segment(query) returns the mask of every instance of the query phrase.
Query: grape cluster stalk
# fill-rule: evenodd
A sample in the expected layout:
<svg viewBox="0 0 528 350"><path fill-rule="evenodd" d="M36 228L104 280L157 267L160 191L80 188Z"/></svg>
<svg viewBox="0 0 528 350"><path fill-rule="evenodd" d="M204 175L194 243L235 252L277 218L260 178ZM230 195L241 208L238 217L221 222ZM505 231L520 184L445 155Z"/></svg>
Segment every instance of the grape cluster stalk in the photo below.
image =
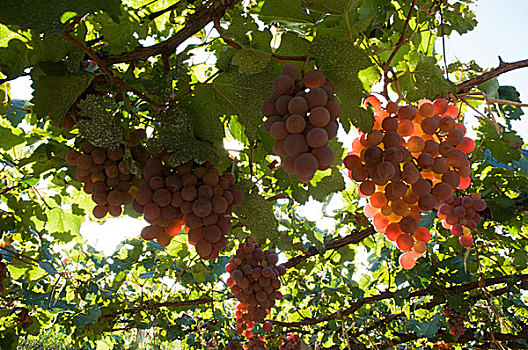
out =
<svg viewBox="0 0 528 350"><path fill-rule="evenodd" d="M464 334L464 321L468 320L468 315L455 311L449 306L444 306L443 313L448 319L447 323L450 333L451 334L458 338Z"/></svg>
<svg viewBox="0 0 528 350"><path fill-rule="evenodd" d="M302 342L299 336L294 334L290 334L285 340L283 344L279 347L279 350L300 350Z"/></svg>
<svg viewBox="0 0 528 350"><path fill-rule="evenodd" d="M269 250L262 250L261 246L255 242L252 237L248 237L238 248L235 255L226 266L226 270L230 275L226 282L234 296L239 302L236 313L237 329L237 333L249 338L253 338L253 328L256 323L262 322L269 313L270 308L274 306L276 301L281 299L282 295L279 290L281 283L279 276L286 274L286 268L281 264L277 265L279 259L278 254ZM264 322L262 327L266 333L272 332L272 324L269 322Z"/></svg>
<svg viewBox="0 0 528 350"><path fill-rule="evenodd" d="M458 108L443 98L432 101L425 99L419 102L417 108L411 105L401 106L393 102L388 102L384 108L375 96L369 96L364 103L373 107L375 120L371 133L361 133L352 143L352 150L344 160L344 165L349 171L350 178L359 183L358 192L361 197L370 199L364 209L365 215L373 220L373 224L377 231L385 234L403 252L398 260L404 269L411 269L415 266L416 260L426 252L426 243L432 238L429 230L419 226L421 212L439 208L441 204L451 199L455 190L464 190L470 185L472 173L467 153L473 151L475 144L473 140L465 136L466 129L462 123L457 120L459 113Z"/></svg>
<svg viewBox="0 0 528 350"><path fill-rule="evenodd" d="M317 170L325 170L330 167L334 158L334 151L328 146L328 141L336 136L338 128L338 118L341 112L340 104L335 100L333 87L321 70L308 70L300 79L300 72L297 66L293 64L285 64L282 69L282 74L274 80L272 96L264 101L261 107L262 114L268 118L264 124L265 131L274 138L273 152L283 158L283 167L286 173L296 175L300 181L307 182L311 180Z"/></svg>
<svg viewBox="0 0 528 350"><path fill-rule="evenodd" d="M72 150L66 153L65 159L68 164L76 167L76 179L84 184L84 192L91 195L93 201L96 205L93 209L94 218L103 219L107 214L116 217L122 215L123 206L131 204L136 193L142 184L143 180L130 173L130 162L124 159L124 146L122 145L114 149L108 149L95 146L88 141L81 143L80 150ZM144 148L137 147L132 152L133 161L138 162L139 166L148 158L148 154ZM144 130L137 130L131 134L131 146L137 146L144 135Z"/></svg>
<svg viewBox="0 0 528 350"><path fill-rule="evenodd" d="M477 212L481 212L487 208L486 202L482 199L478 193L471 193L466 196L450 197L449 199L439 206L437 215L442 221L443 227L450 230L452 235L459 237L459 242L463 247L468 248L472 246L474 242L471 232L475 230L478 224L481 220L481 215Z"/></svg>
<svg viewBox="0 0 528 350"><path fill-rule="evenodd" d="M167 246L171 241L173 237L181 233L183 225L188 232L188 242L195 247L196 251L201 258L211 260L216 259L220 251L226 247L228 239L224 236L232 229L231 219L225 215L232 212L232 205L243 203L244 195L241 190L233 187L235 179L232 173L221 174L209 161L201 165L190 161L174 168L167 163L171 155L167 153L161 153L148 160L143 172L144 183L137 193L132 205L135 211L144 215L145 220L150 224L143 229L141 233L142 238L146 240L156 239L161 246Z"/></svg>

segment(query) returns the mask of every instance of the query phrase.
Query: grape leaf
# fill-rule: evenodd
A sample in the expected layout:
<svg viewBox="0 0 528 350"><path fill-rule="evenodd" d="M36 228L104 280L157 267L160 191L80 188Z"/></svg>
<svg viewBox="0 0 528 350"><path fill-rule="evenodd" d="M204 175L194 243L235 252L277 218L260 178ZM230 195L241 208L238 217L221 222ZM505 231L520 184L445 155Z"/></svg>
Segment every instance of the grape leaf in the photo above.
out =
<svg viewBox="0 0 528 350"><path fill-rule="evenodd" d="M62 64L55 64L60 72L53 72L59 74L48 74L39 66L35 67L31 72L33 93L33 99L30 101L34 104L33 111L37 117L44 118L48 116L57 123L61 123L70 108L82 93L86 90L93 80L93 75L85 74L71 74L67 72Z"/></svg>
<svg viewBox="0 0 528 350"><path fill-rule="evenodd" d="M300 1L294 0L269 0L264 3L259 14L260 19L266 22L278 22L287 25L296 25L309 23L313 23L314 21L307 13L305 9L300 6Z"/></svg>
<svg viewBox="0 0 528 350"><path fill-rule="evenodd" d="M194 121L197 129L196 132L198 136L205 132L207 128L213 128L216 135L224 130L219 118L224 115L228 116L237 115L241 124L244 126L246 135L250 141L255 140L258 136L258 130L262 123L262 116L260 110L260 106L263 100L270 94L272 87L272 75L270 70L267 69L259 73L250 75L242 74L236 72L222 73L211 83L198 89L191 101L192 109L194 110L198 120ZM212 139L212 134L205 138Z"/></svg>
<svg viewBox="0 0 528 350"><path fill-rule="evenodd" d="M372 64L367 54L349 42L343 42L329 36L318 36L312 43L310 53L315 59L318 68L324 71L328 78L334 85L336 94L336 98L341 104L342 113L340 117L341 124L348 133L352 124L363 131L369 131L373 124L373 118L366 110L360 107L362 99L365 95L361 81L358 77L359 71L370 67ZM338 46L339 50L335 50Z"/></svg>
<svg viewBox="0 0 528 350"><path fill-rule="evenodd" d="M507 124L509 128L512 128L511 121L514 120L520 120L522 115L525 115L521 107L511 106L512 105L499 104L499 107ZM521 102L520 95L516 88L513 86L498 86L498 98L501 99L517 102Z"/></svg>
<svg viewBox="0 0 528 350"><path fill-rule="evenodd" d="M106 13L100 12L90 18L90 22L93 23L95 28L104 39L105 44L105 51L112 55L116 55L125 51L129 51L139 45L139 39L144 38L148 32L148 27L141 25L138 18L134 18L126 12L119 15L118 20L115 20Z"/></svg>
<svg viewBox="0 0 528 350"><path fill-rule="evenodd" d="M315 0L309 3L309 9L312 11L316 11L320 12L333 14L338 15L343 15L349 12L356 11L361 3L361 0Z"/></svg>
<svg viewBox="0 0 528 350"><path fill-rule="evenodd" d="M260 72L266 67L269 62L271 58L271 53L255 49L249 48L243 48L236 53L231 62L238 67L240 73L249 74L255 74Z"/></svg>
<svg viewBox="0 0 528 350"><path fill-rule="evenodd" d="M293 32L288 31L282 34L280 38L280 45L276 52L277 55L292 56L298 55L299 56L303 55L307 55L309 51L310 42L307 40L299 36Z"/></svg>
<svg viewBox="0 0 528 350"><path fill-rule="evenodd" d="M14 38L8 42L8 47L0 47L0 71L9 79L13 79L23 74L25 69L29 64L30 58L29 54L29 50L25 42L17 38Z"/></svg>
<svg viewBox="0 0 528 350"><path fill-rule="evenodd" d="M273 206L254 190L245 196L244 202L242 204L233 206L233 210L240 220L257 240L258 241L264 241L268 239L273 243L278 239L277 222L273 210Z"/></svg>
<svg viewBox="0 0 528 350"><path fill-rule="evenodd" d="M52 33L56 35L61 33L64 26L61 20L64 13L70 12L70 19L74 15L81 15L99 10L104 10L112 14L116 14L120 10L121 0L94 0L88 1L66 0L45 1L23 0L17 1L4 1L2 4L2 10L0 13L0 21L5 24L10 24L19 26L23 29L34 29L40 33Z"/></svg>
<svg viewBox="0 0 528 350"><path fill-rule="evenodd" d="M81 120L78 122L80 133L94 145L107 148L115 148L119 146L123 139L123 129L117 125L116 116L119 110L119 106L112 97L106 95L102 96L92 95L88 95L85 99L79 102L79 106L82 115L89 118L89 120Z"/></svg>
<svg viewBox="0 0 528 350"><path fill-rule="evenodd" d="M215 147L206 141L201 140L194 138L193 126L192 121L194 116L190 110L181 105L174 105L160 115L161 126L158 129L158 137L155 141L161 146L159 150L164 149L173 153L169 161L172 166L177 166L192 159L199 163L203 163L210 160L213 164L218 164L220 159Z"/></svg>
<svg viewBox="0 0 528 350"><path fill-rule="evenodd" d="M419 54L418 62L415 69L412 72L412 74L406 74L399 78L399 82L401 90L406 93L406 98L411 101L418 101L424 98L433 99L437 96L442 94L456 91L455 85L443 77L443 72L440 67L436 64L436 60L434 57L430 57Z"/></svg>

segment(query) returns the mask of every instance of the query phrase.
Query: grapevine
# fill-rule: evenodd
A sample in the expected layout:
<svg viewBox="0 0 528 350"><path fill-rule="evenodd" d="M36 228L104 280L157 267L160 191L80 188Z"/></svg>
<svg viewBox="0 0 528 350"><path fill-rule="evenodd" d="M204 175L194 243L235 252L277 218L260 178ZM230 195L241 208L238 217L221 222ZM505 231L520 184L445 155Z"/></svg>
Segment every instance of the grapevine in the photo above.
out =
<svg viewBox="0 0 528 350"><path fill-rule="evenodd" d="M370 133L361 133L352 143L352 152L343 160L352 180L359 182L358 192L361 197L370 199L365 208L365 214L373 220L373 224L377 231L385 234L390 241L394 241L399 249L404 252L399 259L400 265L405 269L413 269L416 259L424 255L431 234L427 228L419 226L422 211L437 209L443 203L450 200L455 190L464 190L469 186L472 174L467 153L473 151L475 145L472 139L465 137L466 130L463 124L456 120L459 113L458 108L444 99L438 99L434 101L422 100L416 108L412 106L400 106L393 102L388 102L384 109L377 97L369 96L364 103L373 106L375 113L375 121L373 129Z"/></svg>
<svg viewBox="0 0 528 350"><path fill-rule="evenodd" d="M279 277L286 273L286 268L281 264L277 265L278 261L278 254L269 250L263 251L259 244L255 243L254 238L248 237L237 250L235 255L226 266L226 270L230 275L226 282L234 296L239 300L236 313L237 325L237 333L241 334L249 338L253 337L253 328L255 323L262 322L269 313L269 309L275 305L275 301L282 299L282 294L278 291L281 285ZM269 333L272 329L272 324L266 321L262 326L265 332Z"/></svg>
<svg viewBox="0 0 528 350"><path fill-rule="evenodd" d="M335 100L332 84L326 78L325 74L319 70L311 70L307 72L299 79L299 68L292 64L285 64L282 69L282 74L274 80L272 96L263 102L261 109L264 116L268 117L264 124L265 129L275 140L273 147L273 152L283 158L283 166L286 173L291 174L296 174L300 181L307 182L311 180L317 170L324 170L330 167L334 158L334 153L327 142L337 135L338 125L337 119L341 112L340 104Z"/></svg>

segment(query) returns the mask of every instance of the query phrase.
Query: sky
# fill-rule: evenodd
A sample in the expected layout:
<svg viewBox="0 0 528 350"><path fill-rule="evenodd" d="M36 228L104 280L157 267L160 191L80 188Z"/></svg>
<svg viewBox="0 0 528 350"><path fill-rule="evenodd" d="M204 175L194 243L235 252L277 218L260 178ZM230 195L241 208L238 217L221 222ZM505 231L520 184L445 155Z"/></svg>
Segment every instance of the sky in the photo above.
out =
<svg viewBox="0 0 528 350"><path fill-rule="evenodd" d="M480 0L475 7L476 17L479 23L474 31L462 36L455 33L445 40L447 62L452 64L456 59L466 62L473 60L483 68L493 68L499 64L498 55L506 62L512 62L528 58L528 40L525 35L528 31L528 0ZM129 218L109 219L102 225L92 222L83 223L81 232L91 245L107 254L111 254L119 242L126 237L137 236L146 224L142 221ZM501 75L498 79L501 85L514 85L520 93L522 102L528 103L528 67ZM23 77L11 82L11 98L17 99L31 100L31 83L28 77ZM321 220L321 203L311 202L300 212L310 220L322 222L322 228L333 225L327 220ZM522 124L527 122L514 122L514 126L527 141L528 139L528 127L521 128ZM345 147L350 146L350 135L343 139ZM329 209L334 209L340 200L336 197ZM441 53L441 42L437 41L437 50ZM524 112L528 114L527 107ZM314 210L305 209L309 207Z"/></svg>

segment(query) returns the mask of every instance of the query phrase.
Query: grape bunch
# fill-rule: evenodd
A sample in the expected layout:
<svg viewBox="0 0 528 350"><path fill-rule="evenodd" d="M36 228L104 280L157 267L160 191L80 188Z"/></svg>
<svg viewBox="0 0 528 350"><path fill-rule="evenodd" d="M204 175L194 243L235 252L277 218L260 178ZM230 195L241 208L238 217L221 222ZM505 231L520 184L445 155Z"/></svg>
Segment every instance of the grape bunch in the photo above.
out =
<svg viewBox="0 0 528 350"><path fill-rule="evenodd" d="M279 347L279 350L300 350L302 342L299 336L295 335L291 332L288 337L285 340L282 346Z"/></svg>
<svg viewBox="0 0 528 350"><path fill-rule="evenodd" d="M0 292L1 294L4 290L4 282L7 276L7 266L4 262L0 261ZM1 258L1 254L0 256Z"/></svg>
<svg viewBox="0 0 528 350"><path fill-rule="evenodd" d="M267 348L266 344L264 340L258 337L253 337L255 338L248 339L246 343L243 345L243 349L246 350L266 350Z"/></svg>
<svg viewBox="0 0 528 350"><path fill-rule="evenodd" d="M143 182L142 179L135 176L130 172L130 165L128 161L124 159L124 145L114 149L108 149L95 146L88 141L85 141L81 144L80 151L72 150L66 153L65 159L68 164L76 167L76 179L84 184L84 192L91 195L93 201L96 205L93 210L94 217L98 219L102 219L108 214L115 217L120 216L122 212L122 206L131 204L134 196ZM138 161L140 165L148 156L144 149L139 148L133 150L132 154L134 161ZM135 137L134 145L137 146L144 135L144 130L139 130L131 134L131 140Z"/></svg>
<svg viewBox="0 0 528 350"><path fill-rule="evenodd" d="M144 214L145 220L150 224L143 229L141 235L143 239L148 240L156 239L161 246L167 246L175 235L180 233L183 224L188 228L188 241L196 250L202 259L216 259L220 251L226 247L227 241L225 235L232 229L231 220L225 215L232 211L232 205L243 203L244 195L240 189L232 187L235 181L233 174L227 173L220 175L217 169L209 162L200 165L190 161L174 168L167 164L170 154L162 153L148 160L143 172L143 184L132 203L133 207L136 212Z"/></svg>
<svg viewBox="0 0 528 350"><path fill-rule="evenodd" d="M282 74L274 80L272 96L264 101L261 108L262 114L268 118L264 124L265 131L274 138L273 152L283 158L283 167L287 174L296 174L300 181L305 182L310 181L317 170L324 170L330 167L334 157L333 150L328 146L328 141L336 136L338 128L338 118L341 112L340 104L335 100L332 84L326 80L325 74L319 70L311 70L307 72L299 79L300 72L297 66L293 64L285 64L282 69Z"/></svg>
<svg viewBox="0 0 528 350"><path fill-rule="evenodd" d="M440 341L437 342L433 344L433 349L438 350L454 350L454 348L452 344L451 343L447 343Z"/></svg>
<svg viewBox="0 0 528 350"><path fill-rule="evenodd" d="M275 300L281 299L282 295L279 290L281 283L279 276L285 275L286 269L282 264L278 265L278 254L269 250L263 251L259 244L255 243L254 239L250 237L238 247L235 255L226 266L226 270L230 275L226 282L234 296L238 299L239 303L237 307L236 317L237 321L237 333L249 338L253 336L252 330L255 323L262 322L269 312L269 309L275 305ZM270 333L272 329L272 324L266 321L263 325L264 332Z"/></svg>
<svg viewBox="0 0 528 350"><path fill-rule="evenodd" d="M421 211L428 211L436 208L450 198L456 189L465 189L470 185L471 171L467 154L474 149L474 141L464 136L466 131L464 125L456 121L459 109L444 99L438 99L434 101L422 100L416 108L412 106L400 106L390 101L383 109L377 97L371 96L364 102L373 106L375 113L375 122L371 133L361 133L352 143L352 152L343 160L352 180L359 182L358 192L361 197L370 199L365 208L365 215L371 218L377 231L385 234L389 240L395 241L398 248L404 252L399 259L400 265L406 270L414 267L416 259L423 255L426 250L426 244L431 236L427 228L419 228L420 216Z"/></svg>
<svg viewBox="0 0 528 350"><path fill-rule="evenodd" d="M451 334L458 338L464 334L464 321L468 320L468 315L455 311L450 307L446 305L443 309L443 313L448 319L447 324L449 328Z"/></svg>
<svg viewBox="0 0 528 350"><path fill-rule="evenodd" d="M468 248L472 245L474 241L471 232L475 230L481 219L479 212L485 210L487 206L485 201L481 198L479 193L470 193L468 196L451 197L438 207L437 215L442 221L443 228L450 229L450 231L453 235L459 237L459 242L463 247Z"/></svg>
<svg viewBox="0 0 528 350"><path fill-rule="evenodd" d="M241 350L240 341L235 339L231 339L223 349L224 350Z"/></svg>

